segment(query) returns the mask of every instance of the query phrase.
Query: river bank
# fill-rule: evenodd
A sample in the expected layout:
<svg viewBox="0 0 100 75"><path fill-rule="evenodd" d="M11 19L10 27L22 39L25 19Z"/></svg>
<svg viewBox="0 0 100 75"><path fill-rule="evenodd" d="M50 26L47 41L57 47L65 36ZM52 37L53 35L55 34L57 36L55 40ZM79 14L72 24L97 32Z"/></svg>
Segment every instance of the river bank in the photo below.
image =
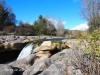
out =
<svg viewBox="0 0 100 75"><path fill-rule="evenodd" d="M17 36L13 35L9 36L4 35L6 36L0 36L0 64L1 64L15 60L18 56L21 51L25 46L26 44L33 41L39 39L43 39L41 41L45 40L45 41L49 39L50 41L52 38L56 39L54 38L59 38L56 40L59 40L60 39L61 41L61 37L57 37L45 36Z"/></svg>
<svg viewBox="0 0 100 75"><path fill-rule="evenodd" d="M19 50L23 48L26 44L37 39L45 39L43 38L48 39L52 38L49 36L16 36L14 35L8 36L4 35L6 36L0 36L0 52L9 51L15 50Z"/></svg>

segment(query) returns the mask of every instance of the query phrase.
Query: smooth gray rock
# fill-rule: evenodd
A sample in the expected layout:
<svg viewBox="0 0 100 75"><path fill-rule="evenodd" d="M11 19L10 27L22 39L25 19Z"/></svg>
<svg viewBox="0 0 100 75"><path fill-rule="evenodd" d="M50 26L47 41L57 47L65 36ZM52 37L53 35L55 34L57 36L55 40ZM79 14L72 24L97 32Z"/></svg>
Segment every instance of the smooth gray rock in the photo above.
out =
<svg viewBox="0 0 100 75"><path fill-rule="evenodd" d="M79 51L74 51L71 49L64 49L64 50L54 55L49 58L51 63L54 64L64 64L67 68L68 74L71 75L83 75L81 71L81 70L75 68L75 66L73 64L74 61L76 64L77 65L80 67L81 65L78 61L77 56L80 56L78 57L82 56L82 53Z"/></svg>
<svg viewBox="0 0 100 75"><path fill-rule="evenodd" d="M16 75L12 67L8 65L7 65L0 67L0 75Z"/></svg>
<svg viewBox="0 0 100 75"><path fill-rule="evenodd" d="M35 61L38 57L34 54L32 54L20 60L15 61L9 64L10 65L14 67L16 67L20 68L24 70L29 69L29 67L33 65Z"/></svg>
<svg viewBox="0 0 100 75"><path fill-rule="evenodd" d="M66 68L61 64L51 64L53 65L49 65L51 66L49 67L40 74L38 75L68 75Z"/></svg>
<svg viewBox="0 0 100 75"><path fill-rule="evenodd" d="M29 69L28 69L22 74L25 75L37 75L50 66L51 62L50 64L49 59L44 59L46 60L36 61L33 66Z"/></svg>

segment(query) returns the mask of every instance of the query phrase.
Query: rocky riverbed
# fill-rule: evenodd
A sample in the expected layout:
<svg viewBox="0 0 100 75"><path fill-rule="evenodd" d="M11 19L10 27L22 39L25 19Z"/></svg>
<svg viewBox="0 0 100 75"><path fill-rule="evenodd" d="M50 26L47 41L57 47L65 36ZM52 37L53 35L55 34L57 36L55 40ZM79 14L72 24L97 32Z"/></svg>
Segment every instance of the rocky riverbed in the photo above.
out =
<svg viewBox="0 0 100 75"><path fill-rule="evenodd" d="M51 37L47 36L39 36L41 37L37 36L18 36L13 35L9 36L0 36L0 52L7 51L11 50L9 51L14 50L20 50L21 49L28 43L35 40L36 39L44 39L44 38L48 39Z"/></svg>
<svg viewBox="0 0 100 75"><path fill-rule="evenodd" d="M79 40L73 39L69 39L65 40L60 41L62 42L53 41L53 42L49 40L48 42L47 40L42 43L38 46L34 48L32 53L29 55L23 58L21 58L12 62L8 64L0 64L0 75L89 75L87 71L89 70L86 68L92 66L89 61L87 57L84 57L83 59L84 54L83 56L82 48L83 50L88 44L85 40L80 46L79 44ZM98 71L99 74L97 75L100 75L100 69L99 71L98 69L99 73ZM6 55L6 53L5 53L6 58L7 57L9 56L7 56ZM19 51L17 50L12 50L15 51ZM1 59L0 57L0 61L2 61ZM95 73L92 75L96 75ZM31 38L34 39L34 37ZM3 42L2 42L3 44L5 43ZM2 53L0 54L1 56L2 54ZM26 37L25 35L24 38ZM38 38L37 35L36 37ZM50 39L49 36L48 38ZM11 54L10 57L12 56ZM45 38L44 36L43 38ZM15 55L14 53L13 55ZM2 58L3 60L3 57ZM90 66L89 65L90 63ZM94 67L95 69L95 66Z"/></svg>
<svg viewBox="0 0 100 75"><path fill-rule="evenodd" d="M20 52L23 48L23 46L24 48L26 44L35 40L40 39L45 39L43 38L48 39L52 38L51 37L47 36L39 36L41 37L37 36L17 36L13 35L7 36L8 35L2 36L1 34L0 39L0 64L3 63L9 62L15 60L18 56Z"/></svg>
<svg viewBox="0 0 100 75"><path fill-rule="evenodd" d="M26 57L19 60L17 60L11 63L7 64L0 64L0 75L83 75L83 74L80 69L76 69L76 68L73 64L73 62L77 62L78 59L76 57L74 53L73 48L70 48L74 45L72 44L72 45L68 43L72 43L73 42L69 41L63 40L62 42L61 49L59 43L55 42L57 43L54 42L53 44L51 41L44 41L40 46L36 47L33 51L33 53ZM81 55L80 52L79 54Z"/></svg>

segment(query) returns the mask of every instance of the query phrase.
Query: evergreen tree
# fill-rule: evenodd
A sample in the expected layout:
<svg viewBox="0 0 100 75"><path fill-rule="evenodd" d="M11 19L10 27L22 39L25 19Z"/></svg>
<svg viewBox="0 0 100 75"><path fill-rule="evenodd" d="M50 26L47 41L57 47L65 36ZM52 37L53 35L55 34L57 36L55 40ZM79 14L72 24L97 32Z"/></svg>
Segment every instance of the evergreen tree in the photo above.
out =
<svg viewBox="0 0 100 75"><path fill-rule="evenodd" d="M0 5L0 30L1 30L5 27L3 26L15 25L16 21L15 19L16 17L14 13L13 13L11 8L6 5L5 0L1 0Z"/></svg>

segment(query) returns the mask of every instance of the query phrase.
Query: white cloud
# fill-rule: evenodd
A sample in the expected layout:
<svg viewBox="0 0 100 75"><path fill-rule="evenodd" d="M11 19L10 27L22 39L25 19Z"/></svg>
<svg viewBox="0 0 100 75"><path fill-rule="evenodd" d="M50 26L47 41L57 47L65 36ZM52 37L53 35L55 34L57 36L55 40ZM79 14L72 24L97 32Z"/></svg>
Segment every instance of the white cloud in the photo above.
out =
<svg viewBox="0 0 100 75"><path fill-rule="evenodd" d="M84 23L79 25L78 25L75 27L70 30L87 30L89 28L87 22Z"/></svg>
<svg viewBox="0 0 100 75"><path fill-rule="evenodd" d="M65 24L68 22L64 21L61 23Z"/></svg>
<svg viewBox="0 0 100 75"><path fill-rule="evenodd" d="M53 19L47 19L50 21L55 25L57 25L57 20ZM61 23L65 24L68 22L64 21Z"/></svg>

